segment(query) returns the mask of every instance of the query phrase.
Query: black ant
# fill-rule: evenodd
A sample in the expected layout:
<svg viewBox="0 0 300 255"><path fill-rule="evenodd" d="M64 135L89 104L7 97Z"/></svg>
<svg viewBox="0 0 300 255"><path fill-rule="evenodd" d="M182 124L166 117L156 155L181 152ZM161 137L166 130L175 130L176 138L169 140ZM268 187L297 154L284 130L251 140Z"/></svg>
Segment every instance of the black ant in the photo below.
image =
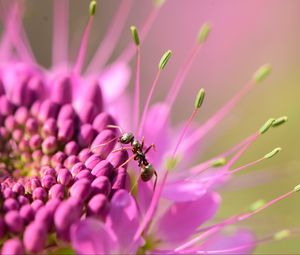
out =
<svg viewBox="0 0 300 255"><path fill-rule="evenodd" d="M98 145L97 147L105 145L117 139L119 143L124 144L128 144L132 145L128 147L123 147L113 150L113 152L115 152L123 150L127 150L131 149L133 155L124 162L119 167L126 165L129 161L133 159L137 161L138 162L138 166L141 168L141 172L140 177L143 182L147 182L152 179L153 175L155 176L154 189L155 189L157 181L157 173L155 169L152 164L149 163L146 157L146 155L150 150L152 147L155 151L155 146L156 145L152 144L144 151L143 152L144 142L144 137L143 137L141 142L140 142L134 137L133 133L129 132L123 133L122 129L118 126L113 125L109 125L106 127L113 128L118 128L122 135L107 142L108 143Z"/></svg>

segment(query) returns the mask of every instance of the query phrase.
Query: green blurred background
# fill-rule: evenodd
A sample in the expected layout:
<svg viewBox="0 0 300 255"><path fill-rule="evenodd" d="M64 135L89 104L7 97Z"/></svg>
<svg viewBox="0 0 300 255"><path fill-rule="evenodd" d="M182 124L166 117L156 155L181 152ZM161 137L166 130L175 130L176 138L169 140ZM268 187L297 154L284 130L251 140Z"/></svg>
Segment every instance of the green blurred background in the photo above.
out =
<svg viewBox="0 0 300 255"><path fill-rule="evenodd" d="M166 49L173 49L174 56L162 76L153 101L158 101L163 99L180 65L193 45L200 25L206 20L212 24L212 31L196 62L188 76L174 107L172 118L174 125L187 118L191 108L186 107L186 102L192 100L199 87L204 87L207 92L207 99L198 119L200 124L210 116L229 99L231 95L250 79L254 71L263 63L272 62L273 72L269 79L252 90L223 122L210 133L203 145L199 161L206 159L232 146L255 131L267 118L286 115L290 118L287 124L261 137L235 166L257 159L279 145L283 150L277 157L263 162L234 177L221 191L224 200L218 218L226 217L242 211L250 204L260 198L268 200L281 195L300 183L299 137L300 125L300 64L300 29L299 0L230 0L226 1L168 0L162 8L148 36L142 46L142 99L146 98L149 87L154 77L160 56ZM38 59L44 66L49 67L51 63L52 0L25 0L27 8L24 19L27 31L35 53ZM252 229L261 237L285 228L300 228L300 196L294 195L246 221L242 224ZM113 14L121 0L112 0L108 1L99 1L98 9L89 44L88 59L92 57L95 49L103 37ZM87 18L87 0L70 0L70 57L74 59ZM118 55L130 40L129 28L130 24L140 25L153 7L151 0L135 0L123 33L111 61ZM296 236L290 239L263 245L256 250L257 254L266 253L275 254L300 253L300 237Z"/></svg>

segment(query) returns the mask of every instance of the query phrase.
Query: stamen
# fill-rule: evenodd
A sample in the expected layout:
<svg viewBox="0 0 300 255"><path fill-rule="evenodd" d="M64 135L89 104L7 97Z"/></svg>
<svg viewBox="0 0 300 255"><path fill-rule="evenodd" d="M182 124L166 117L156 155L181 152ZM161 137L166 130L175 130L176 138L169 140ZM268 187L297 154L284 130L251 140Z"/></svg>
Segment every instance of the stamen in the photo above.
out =
<svg viewBox="0 0 300 255"><path fill-rule="evenodd" d="M288 117L286 116L282 116L284 117L280 117L275 120L272 125L272 127L277 127L283 124L288 121Z"/></svg>
<svg viewBox="0 0 300 255"><path fill-rule="evenodd" d="M69 1L67 0L63 1L59 0L55 0L53 4L54 8L53 31L53 35L52 42L53 40L52 55L52 62L53 66L66 62L68 59L68 38L69 40L68 33L69 33L68 28L69 6Z"/></svg>
<svg viewBox="0 0 300 255"><path fill-rule="evenodd" d="M141 44L143 41L146 37L155 20L158 15L161 8L166 1L167 0L160 0L158 1L157 1L154 7L146 18L144 22L140 27L141 27L140 34ZM132 43L129 43L129 44L123 51L118 58L121 61L128 62L126 63L130 62L130 61L134 55L135 48L133 44L132 46Z"/></svg>
<svg viewBox="0 0 300 255"><path fill-rule="evenodd" d="M260 131L259 129L260 134L264 134L268 129L269 131L269 129L273 124L275 120L274 118L269 118L271 119L268 119L260 129Z"/></svg>
<svg viewBox="0 0 300 255"><path fill-rule="evenodd" d="M239 167L229 171L223 172L220 174L216 176L214 176L208 177L204 179L205 181L214 180L214 179L228 175L232 175L238 172L247 168L255 165L263 161L264 160L269 159L273 157L281 151L282 149L278 147L279 148L276 148L272 151L266 154L266 155L259 159L251 162ZM249 144L246 146L235 156L233 161L232 160L226 165L226 170L229 169L230 166L234 164L233 163L237 161L237 159L241 156L241 152L243 152L250 146ZM197 174L201 173L198 170ZM232 163L230 163L231 161L232 161Z"/></svg>
<svg viewBox="0 0 300 255"><path fill-rule="evenodd" d="M269 159L273 157L282 150L280 147L275 148L273 151L272 151L264 156L265 159Z"/></svg>
<svg viewBox="0 0 300 255"><path fill-rule="evenodd" d="M210 25L206 22L200 29L196 44L195 45L189 53L187 58L186 59L183 63L176 75L165 101L166 101L169 109L169 112L171 108L172 110L172 105L173 105L181 87L184 81L198 54L203 43L204 43L208 36L210 29Z"/></svg>
<svg viewBox="0 0 300 255"><path fill-rule="evenodd" d="M292 190L274 199L263 205L255 210L254 210L249 213L243 214L238 217L238 221L241 221L246 219L258 213L263 210L280 201L288 197L296 192L298 192L300 190L300 186L298 185Z"/></svg>
<svg viewBox="0 0 300 255"><path fill-rule="evenodd" d="M201 88L198 93L196 97L194 105L195 105L195 108L190 117L186 123L182 131L178 141L175 147L174 151L172 155L174 155L171 157L175 157L176 154L184 136L185 136L187 130L190 126L192 122L200 108L204 100L205 96L205 90L202 88Z"/></svg>
<svg viewBox="0 0 300 255"><path fill-rule="evenodd" d="M140 60L141 56L140 51L140 41L137 28L135 26L131 26L130 28L131 30L132 38L136 46L136 77L135 81L134 98L134 126L136 130L138 128L139 116L140 95Z"/></svg>
<svg viewBox="0 0 300 255"><path fill-rule="evenodd" d="M89 19L84 31L82 38L78 56L76 62L75 61L74 72L76 74L80 74L82 70L83 65L87 49L88 40L91 28L96 10L96 6L97 2L94 0L93 0L90 2L89 9Z"/></svg>
<svg viewBox="0 0 300 255"><path fill-rule="evenodd" d="M153 93L159 79L161 72L165 67L169 60L172 54L173 53L169 50L163 54L158 66L158 71L155 78L150 90L149 95L148 95L142 116L140 125L139 127L138 136L141 136L143 130L147 115L150 102L152 98Z"/></svg>
<svg viewBox="0 0 300 255"><path fill-rule="evenodd" d="M270 64L266 64L262 66L255 72L255 73L253 77L253 79L257 84L261 82L262 81L267 78L267 77L271 72L272 69Z"/></svg>
<svg viewBox="0 0 300 255"><path fill-rule="evenodd" d="M99 72L99 70L101 71L106 64L114 50L117 44L122 33L124 27L133 2L132 0L128 0L126 1L121 1L119 7L116 12L112 19L112 21L108 28L104 37L89 65L88 65L86 73L88 74L95 71Z"/></svg>
<svg viewBox="0 0 300 255"><path fill-rule="evenodd" d="M255 165L266 159L269 159L273 157L281 151L282 149L278 147L279 148L276 148L272 151L267 154L263 157L257 160L244 165L235 169L230 171L231 172L226 172L229 174L233 174L251 166Z"/></svg>
<svg viewBox="0 0 300 255"><path fill-rule="evenodd" d="M253 85L257 83L262 81L269 73L271 69L269 67L268 69L264 66L258 70L254 76L256 78L254 78L243 87L216 113L201 126L188 137L187 137L185 141L184 148L186 150L192 146L196 143L197 143L210 131L229 113L242 98L252 89ZM260 75L257 74L260 73Z"/></svg>

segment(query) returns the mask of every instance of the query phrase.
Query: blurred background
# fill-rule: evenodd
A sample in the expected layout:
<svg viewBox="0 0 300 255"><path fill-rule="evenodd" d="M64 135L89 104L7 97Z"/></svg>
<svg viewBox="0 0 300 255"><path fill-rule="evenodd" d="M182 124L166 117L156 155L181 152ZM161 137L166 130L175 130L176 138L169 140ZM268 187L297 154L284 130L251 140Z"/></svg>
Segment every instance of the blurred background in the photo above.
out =
<svg viewBox="0 0 300 255"><path fill-rule="evenodd" d="M153 101L163 100L178 69L193 46L199 29L203 22L208 21L212 27L212 31L193 66L175 103L172 118L174 125L186 119L192 108L186 102L193 102L195 94L201 86L207 90L206 102L197 119L200 123L204 121L223 105L233 94L247 82L258 67L267 62L272 63L273 71L271 77L253 89L221 124L211 132L203 145L204 149L199 156L199 161L207 159L229 148L255 131L270 117L289 116L289 121L286 125L267 134L259 139L235 166L260 158L278 145L284 149L278 156L249 169L236 177L225 187L220 190L224 200L218 218L227 217L242 211L259 198L269 200L281 195L300 183L299 137L300 127L300 31L300 0L230 0L226 1L210 0L168 0L162 7L142 47L142 102L147 97L147 93L157 70L157 64L163 52L169 48L175 53L161 77ZM46 67L51 66L52 22L52 0L27 0L24 21L34 51L39 62ZM300 227L300 196L294 195L244 222L245 226L256 231L259 238L285 228ZM99 1L88 50L88 60L92 57L95 50L105 34L112 17L122 0ZM88 17L87 6L89 0L71 0L70 4L69 31L70 45L69 51L71 59L76 56L82 33ZM121 38L110 61L114 61L130 40L129 26L133 24L139 27L154 7L151 0L134 0L128 19L125 24ZM260 246L255 253L300 253L300 235L289 239ZM134 88L131 81L130 89Z"/></svg>

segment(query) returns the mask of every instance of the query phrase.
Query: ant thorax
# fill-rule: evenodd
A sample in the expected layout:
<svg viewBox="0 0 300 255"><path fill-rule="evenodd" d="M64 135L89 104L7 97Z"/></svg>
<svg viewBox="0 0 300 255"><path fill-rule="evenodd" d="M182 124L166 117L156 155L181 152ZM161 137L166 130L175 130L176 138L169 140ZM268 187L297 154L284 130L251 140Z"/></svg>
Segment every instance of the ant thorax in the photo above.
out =
<svg viewBox="0 0 300 255"><path fill-rule="evenodd" d="M138 150L142 150L142 148L143 150L142 145L138 140L134 139L132 142L132 145L133 149Z"/></svg>

